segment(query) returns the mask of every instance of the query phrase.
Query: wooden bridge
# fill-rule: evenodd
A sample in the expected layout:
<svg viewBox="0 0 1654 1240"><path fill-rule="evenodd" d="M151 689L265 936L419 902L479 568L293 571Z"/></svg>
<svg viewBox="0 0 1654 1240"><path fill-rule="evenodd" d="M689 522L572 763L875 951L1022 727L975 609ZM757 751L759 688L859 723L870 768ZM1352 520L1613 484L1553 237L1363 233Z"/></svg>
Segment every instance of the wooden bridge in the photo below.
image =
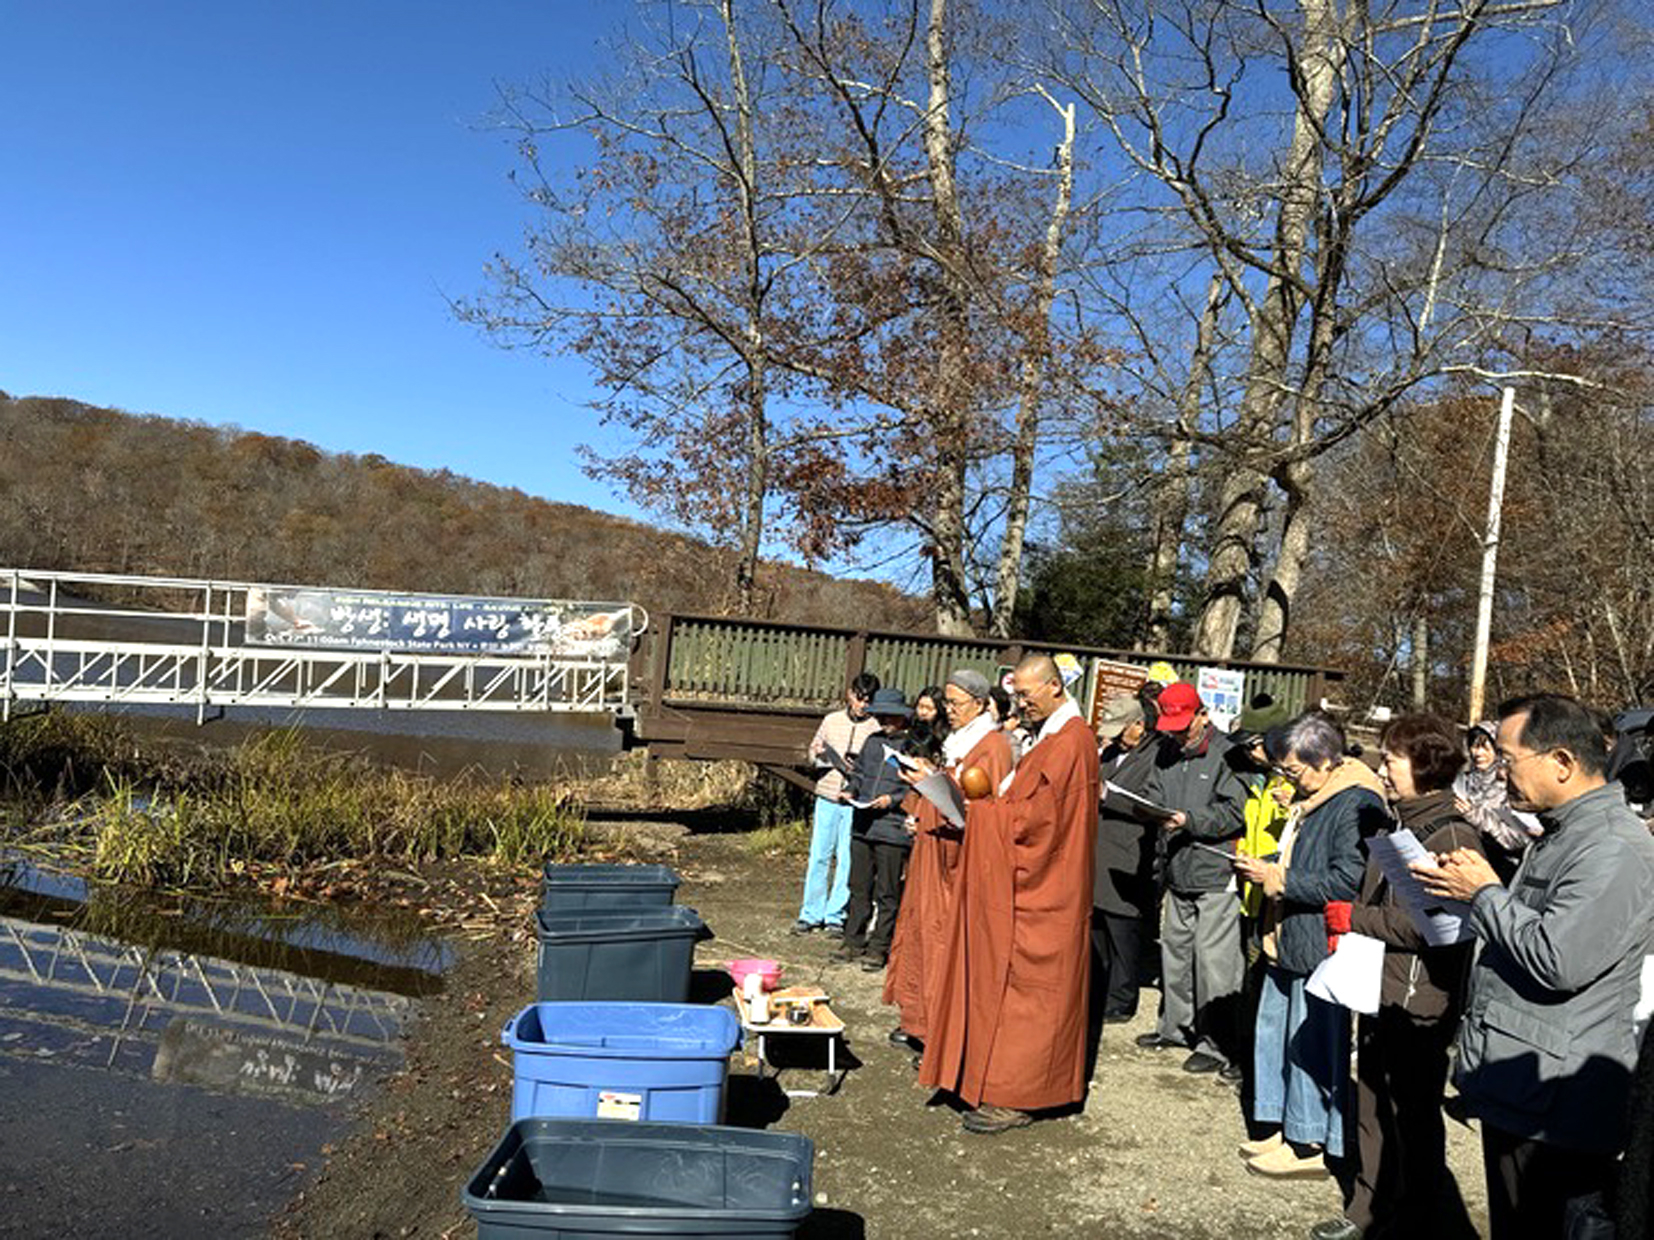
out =
<svg viewBox="0 0 1654 1240"><path fill-rule="evenodd" d="M1073 689L1083 708L1091 703L1101 661L1141 666L1168 661L1181 678L1193 682L1202 666L1244 671L1246 698L1266 692L1293 714L1323 701L1344 673L1324 667L1196 659L1181 655L981 638L955 638L667 613L656 614L634 650L630 666L632 743L646 746L653 757L750 760L795 783L813 787L813 775L800 769L804 751L823 713L839 705L849 680L865 670L912 696L960 668L973 668L995 682L1027 653L1073 654L1084 673Z"/></svg>

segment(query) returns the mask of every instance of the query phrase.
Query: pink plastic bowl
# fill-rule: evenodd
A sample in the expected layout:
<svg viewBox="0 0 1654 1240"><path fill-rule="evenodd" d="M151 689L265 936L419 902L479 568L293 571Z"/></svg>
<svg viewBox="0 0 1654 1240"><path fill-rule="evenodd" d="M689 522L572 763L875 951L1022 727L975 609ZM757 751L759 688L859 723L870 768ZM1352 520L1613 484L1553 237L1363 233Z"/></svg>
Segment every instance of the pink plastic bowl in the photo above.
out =
<svg viewBox="0 0 1654 1240"><path fill-rule="evenodd" d="M728 961L726 967L738 989L743 988L746 976L756 973L760 976L763 990L772 990L778 985L781 973L781 967L778 961L771 959L744 958Z"/></svg>

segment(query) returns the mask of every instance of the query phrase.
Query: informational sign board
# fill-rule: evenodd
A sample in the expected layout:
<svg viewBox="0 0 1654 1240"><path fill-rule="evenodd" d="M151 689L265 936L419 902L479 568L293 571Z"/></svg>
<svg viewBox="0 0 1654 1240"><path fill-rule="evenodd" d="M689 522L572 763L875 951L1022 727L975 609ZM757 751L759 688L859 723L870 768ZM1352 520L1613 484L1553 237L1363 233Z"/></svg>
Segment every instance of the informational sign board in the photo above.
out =
<svg viewBox="0 0 1654 1240"><path fill-rule="evenodd" d="M1244 694L1245 672L1240 670L1202 667L1198 669L1197 692L1213 724L1221 731L1229 731L1244 709Z"/></svg>
<svg viewBox="0 0 1654 1240"><path fill-rule="evenodd" d="M559 657L610 660L625 654L632 635L632 608L625 604L594 604L402 595L383 592L252 587L247 593L246 640L251 644L340 649L482 654L497 653L554 655Z"/></svg>
<svg viewBox="0 0 1654 1240"><path fill-rule="evenodd" d="M1102 708L1109 701L1118 697L1135 697L1148 678L1146 667L1127 662L1097 658L1093 660L1092 691L1088 715L1093 730L1097 726Z"/></svg>

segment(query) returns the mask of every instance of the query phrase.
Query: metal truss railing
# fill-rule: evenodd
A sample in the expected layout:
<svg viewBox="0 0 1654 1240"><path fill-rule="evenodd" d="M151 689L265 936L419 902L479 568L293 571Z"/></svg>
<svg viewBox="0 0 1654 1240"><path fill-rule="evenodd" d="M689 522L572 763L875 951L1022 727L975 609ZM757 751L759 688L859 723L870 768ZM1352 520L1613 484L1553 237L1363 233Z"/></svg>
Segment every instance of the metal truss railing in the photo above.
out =
<svg viewBox="0 0 1654 1240"><path fill-rule="evenodd" d="M0 608L4 608L5 656L0 671L0 717L9 718L15 702L74 702L196 706L198 722L212 709L235 706L506 712L624 712L630 704L626 649L609 658L567 657L555 654L437 653L259 646L245 643L247 592L272 588L249 583L0 569ZM88 592L134 601L113 606L87 601ZM542 606L541 600L497 600L504 606Z"/></svg>
<svg viewBox="0 0 1654 1240"><path fill-rule="evenodd" d="M301 1043L379 1052L395 1048L415 1001L408 997L180 951L154 951L89 933L0 916L0 979L115 1003L123 1013L119 1026L122 1036L144 1033L152 1017L181 1015L273 1033Z"/></svg>

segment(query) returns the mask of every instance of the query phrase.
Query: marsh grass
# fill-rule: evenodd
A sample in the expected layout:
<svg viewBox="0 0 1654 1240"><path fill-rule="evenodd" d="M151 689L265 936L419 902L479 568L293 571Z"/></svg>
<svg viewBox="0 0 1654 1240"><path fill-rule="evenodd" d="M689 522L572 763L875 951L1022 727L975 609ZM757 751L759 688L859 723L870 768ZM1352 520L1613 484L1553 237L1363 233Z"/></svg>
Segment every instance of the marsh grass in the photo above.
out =
<svg viewBox="0 0 1654 1240"><path fill-rule="evenodd" d="M404 863L477 856L511 866L576 856L584 840L584 817L567 791L469 773L446 779L380 767L362 755L325 752L306 745L295 730L269 732L223 752L187 758L142 753L115 720L52 713L0 727L0 776L32 827L12 829L13 841L74 854L99 878L148 886L199 888L225 884L247 866L269 863L302 867L346 859L378 858Z"/></svg>
<svg viewBox="0 0 1654 1240"><path fill-rule="evenodd" d="M792 819L761 826L745 833L739 838L742 848L758 856L771 857L803 858L808 856L811 832L811 823L804 819Z"/></svg>

